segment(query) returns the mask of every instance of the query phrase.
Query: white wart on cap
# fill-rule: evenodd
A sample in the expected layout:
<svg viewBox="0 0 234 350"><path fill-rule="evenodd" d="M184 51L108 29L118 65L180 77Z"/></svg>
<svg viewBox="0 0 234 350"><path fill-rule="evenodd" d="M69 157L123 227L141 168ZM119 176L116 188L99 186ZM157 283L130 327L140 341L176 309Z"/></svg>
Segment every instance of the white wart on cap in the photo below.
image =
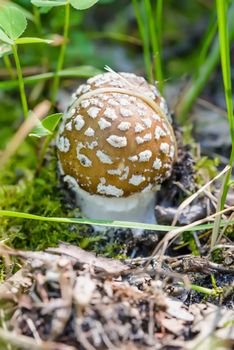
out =
<svg viewBox="0 0 234 350"><path fill-rule="evenodd" d="M81 85L73 96L73 103L63 120L57 139L58 156L63 173L72 178L76 182L78 187L90 194L109 197L128 197L137 193L151 192L154 187L160 184L169 177L176 157L176 143L174 134L168 118L168 110L164 100L155 87L147 83L144 78L128 73L120 73L120 75L113 73L104 73L89 79L85 85Z"/></svg>

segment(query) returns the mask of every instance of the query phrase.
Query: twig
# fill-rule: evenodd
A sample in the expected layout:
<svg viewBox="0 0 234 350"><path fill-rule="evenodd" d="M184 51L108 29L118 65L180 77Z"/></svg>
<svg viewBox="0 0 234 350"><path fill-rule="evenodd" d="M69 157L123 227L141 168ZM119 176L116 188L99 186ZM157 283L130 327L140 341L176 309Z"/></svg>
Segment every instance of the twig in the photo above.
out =
<svg viewBox="0 0 234 350"><path fill-rule="evenodd" d="M49 110L51 105L49 101L45 100L36 106L31 115L31 116L26 119L17 131L8 144L7 147L3 153L0 158L0 169L3 167L10 158L17 150L18 148L39 120L46 116Z"/></svg>
<svg viewBox="0 0 234 350"><path fill-rule="evenodd" d="M158 244L149 258L148 262L146 264L145 269L149 265L153 257L160 252L160 255L159 262L161 258L162 259L168 245L169 241L171 241L178 237L182 232L186 231L186 229L202 224L205 222L209 221L214 218L218 215L223 214L229 211L234 210L234 206L233 206L218 212L217 212L203 219L198 220L190 224L172 230L168 232L164 238Z"/></svg>
<svg viewBox="0 0 234 350"><path fill-rule="evenodd" d="M219 178L224 174L228 172L230 168L230 166L228 165L216 176L199 189L196 193L192 194L190 197L183 201L177 209L177 211L172 223L172 226L176 226L175 225L178 220L178 219L185 208L187 206L196 198L197 198L200 193L201 193L215 181Z"/></svg>

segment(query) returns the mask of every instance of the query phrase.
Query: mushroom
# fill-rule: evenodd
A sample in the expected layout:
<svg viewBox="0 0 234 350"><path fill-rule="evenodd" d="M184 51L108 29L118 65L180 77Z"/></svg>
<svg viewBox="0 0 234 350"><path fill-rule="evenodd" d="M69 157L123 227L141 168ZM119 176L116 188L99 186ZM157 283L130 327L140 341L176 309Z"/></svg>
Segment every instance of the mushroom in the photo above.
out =
<svg viewBox="0 0 234 350"><path fill-rule="evenodd" d="M88 79L86 84L80 86L72 96L72 102L61 123L57 138L57 143L60 171L64 179L73 189L82 212L86 217L94 219L136 221L146 223L155 223L154 209L155 205L155 193L159 188L161 183L170 176L173 164L176 157L176 141L170 121L170 117L166 103L156 87L147 83L145 79L129 73L123 73L107 72Z"/></svg>

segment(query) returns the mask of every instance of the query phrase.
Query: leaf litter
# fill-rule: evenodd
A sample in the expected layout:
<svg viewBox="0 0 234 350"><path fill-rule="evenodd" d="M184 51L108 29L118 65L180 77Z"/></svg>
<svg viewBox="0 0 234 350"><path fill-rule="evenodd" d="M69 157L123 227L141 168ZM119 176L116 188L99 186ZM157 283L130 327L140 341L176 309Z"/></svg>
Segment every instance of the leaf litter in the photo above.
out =
<svg viewBox="0 0 234 350"><path fill-rule="evenodd" d="M8 344L17 345L17 349L43 349L64 350L85 349L89 350L98 349L181 349L185 348L192 349L203 340L211 337L229 344L230 348L234 345L233 330L234 311L230 308L205 301L196 303L192 298L189 284L194 272L190 273L188 267L185 275L181 266L172 267L176 258L166 257L160 268L156 256L145 269L146 258L127 259L122 261L99 256L72 245L61 243L58 248L50 248L45 252L27 252L10 249L2 245L0 249L0 253L6 259L16 259L22 268L1 285L0 292L2 308L5 313L4 327L0 328L0 338ZM175 293L175 286L180 286L180 292ZM3 302L7 300L8 304L6 311Z"/></svg>

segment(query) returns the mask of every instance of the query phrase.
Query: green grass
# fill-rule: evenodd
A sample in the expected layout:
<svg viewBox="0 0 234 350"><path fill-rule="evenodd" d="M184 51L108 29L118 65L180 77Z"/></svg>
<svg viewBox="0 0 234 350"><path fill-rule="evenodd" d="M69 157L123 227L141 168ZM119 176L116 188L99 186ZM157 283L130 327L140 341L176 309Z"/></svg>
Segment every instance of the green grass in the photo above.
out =
<svg viewBox="0 0 234 350"><path fill-rule="evenodd" d="M36 213L45 220L24 220L22 216L17 214L14 217L0 216L0 240L9 246L19 249L28 250L41 250L58 245L60 241L62 241L112 257L118 257L120 252L124 250L125 242L109 242L104 233L92 233L90 226L85 224L85 220L79 220L80 213L78 208L73 209L68 200L64 200L62 190L59 186L59 182L57 176L57 160L54 150L51 149L47 150L46 159L39 173L35 174L35 169L39 160L33 150L33 143L29 142L25 142L20 148L16 156L12 157L11 159L0 174L0 207L3 213L10 213L8 209L24 212L30 219L35 216L29 213ZM54 215L59 220L47 220L47 217L53 217ZM0 264L0 279L2 269ZM71 222L67 221L71 217Z"/></svg>
<svg viewBox="0 0 234 350"><path fill-rule="evenodd" d="M148 31L150 39L151 44L152 56L152 64L154 72L154 80L159 82L158 83L159 91L163 92L163 77L161 59L161 49L160 45L161 41L160 33L161 33L162 10L162 2L161 0L157 0L157 9L156 14L152 7L150 0L145 0L145 13L148 20L147 20L145 24L148 23Z"/></svg>
<svg viewBox="0 0 234 350"><path fill-rule="evenodd" d="M20 93L23 110L24 116L26 119L28 116L28 105L25 90L24 83L21 66L19 58L17 46L14 43L12 46L12 50L15 62L17 73L18 78L18 82Z"/></svg>
<svg viewBox="0 0 234 350"><path fill-rule="evenodd" d="M122 228L150 230L165 232L176 229L183 229L183 227L165 225L149 224L138 222L119 221L115 220L116 221L106 220L98 220L83 218L76 218L56 217L52 217L36 215L23 212L19 212L8 210L0 210L0 216L7 217L18 218L30 220L34 220L46 222L54 222L59 223L89 225L108 227L113 227ZM192 227L185 227L184 230L190 232L190 231L207 230L213 228L215 224L212 223L208 224L196 225ZM221 221L220 226L222 227L227 225L230 226L234 224L234 220L229 221Z"/></svg>
<svg viewBox="0 0 234 350"><path fill-rule="evenodd" d="M97 74L101 73L101 70L98 69L91 66L82 66L78 67L73 67L67 68L62 70L57 73L54 72L50 72L39 74L32 76L24 77L24 84L27 85L31 85L48 80L54 79L55 75L57 74L61 78L87 78ZM8 80L0 82L0 89L6 91L16 89L14 88L18 86L18 80Z"/></svg>
<svg viewBox="0 0 234 350"><path fill-rule="evenodd" d="M230 134L232 145L229 164L230 164L230 169L227 174L224 185L223 193L221 201L221 209L223 208L225 203L228 191L230 185L230 181L234 159L234 121L233 110L232 91L231 74L230 51L230 43L229 45L230 34L228 30L227 5L227 2L222 0L216 0L217 13L218 19L219 36L220 46L220 51L221 63L223 79L225 95L227 109L228 121L229 119Z"/></svg>
<svg viewBox="0 0 234 350"><path fill-rule="evenodd" d="M216 34L217 25L212 16L209 27L202 40L202 44L199 50L199 54L194 74L182 97L182 100L179 105L177 109L177 117L181 124L185 123L189 117L189 113L196 100L199 96L205 87L208 83L211 75L219 63L220 61L220 50L224 50L220 48L219 37L219 32L214 38L214 34ZM228 42L232 41L234 37L234 24L233 20L234 14L234 4L232 4L228 10L228 14L226 13L225 17L226 25L228 25ZM224 4L225 0L221 3Z"/></svg>
<svg viewBox="0 0 234 350"><path fill-rule="evenodd" d="M139 31L143 44L143 53L145 66L146 74L148 81L152 83L153 81L152 67L151 60L150 44L148 28L146 23L147 19L145 16L145 11L142 11L142 7L141 4L139 4L138 0L132 0L133 5L135 13Z"/></svg>
<svg viewBox="0 0 234 350"><path fill-rule="evenodd" d="M70 19L70 5L68 1L65 6L64 26L63 35L63 41L61 46L59 55L57 63L56 71L52 87L52 94L51 98L53 105L55 102L59 85L59 72L62 70L64 62L65 54L66 47L68 42L68 35Z"/></svg>
<svg viewBox="0 0 234 350"><path fill-rule="evenodd" d="M163 4L162 0L156 0L156 6L152 5L150 0L138 1L140 0L132 0L138 26L140 36L142 40L143 48L143 52L146 74L147 78L149 82L154 83L154 81L158 81L158 87L161 92L163 92L163 82L162 61L161 52L162 18L162 10Z"/></svg>

